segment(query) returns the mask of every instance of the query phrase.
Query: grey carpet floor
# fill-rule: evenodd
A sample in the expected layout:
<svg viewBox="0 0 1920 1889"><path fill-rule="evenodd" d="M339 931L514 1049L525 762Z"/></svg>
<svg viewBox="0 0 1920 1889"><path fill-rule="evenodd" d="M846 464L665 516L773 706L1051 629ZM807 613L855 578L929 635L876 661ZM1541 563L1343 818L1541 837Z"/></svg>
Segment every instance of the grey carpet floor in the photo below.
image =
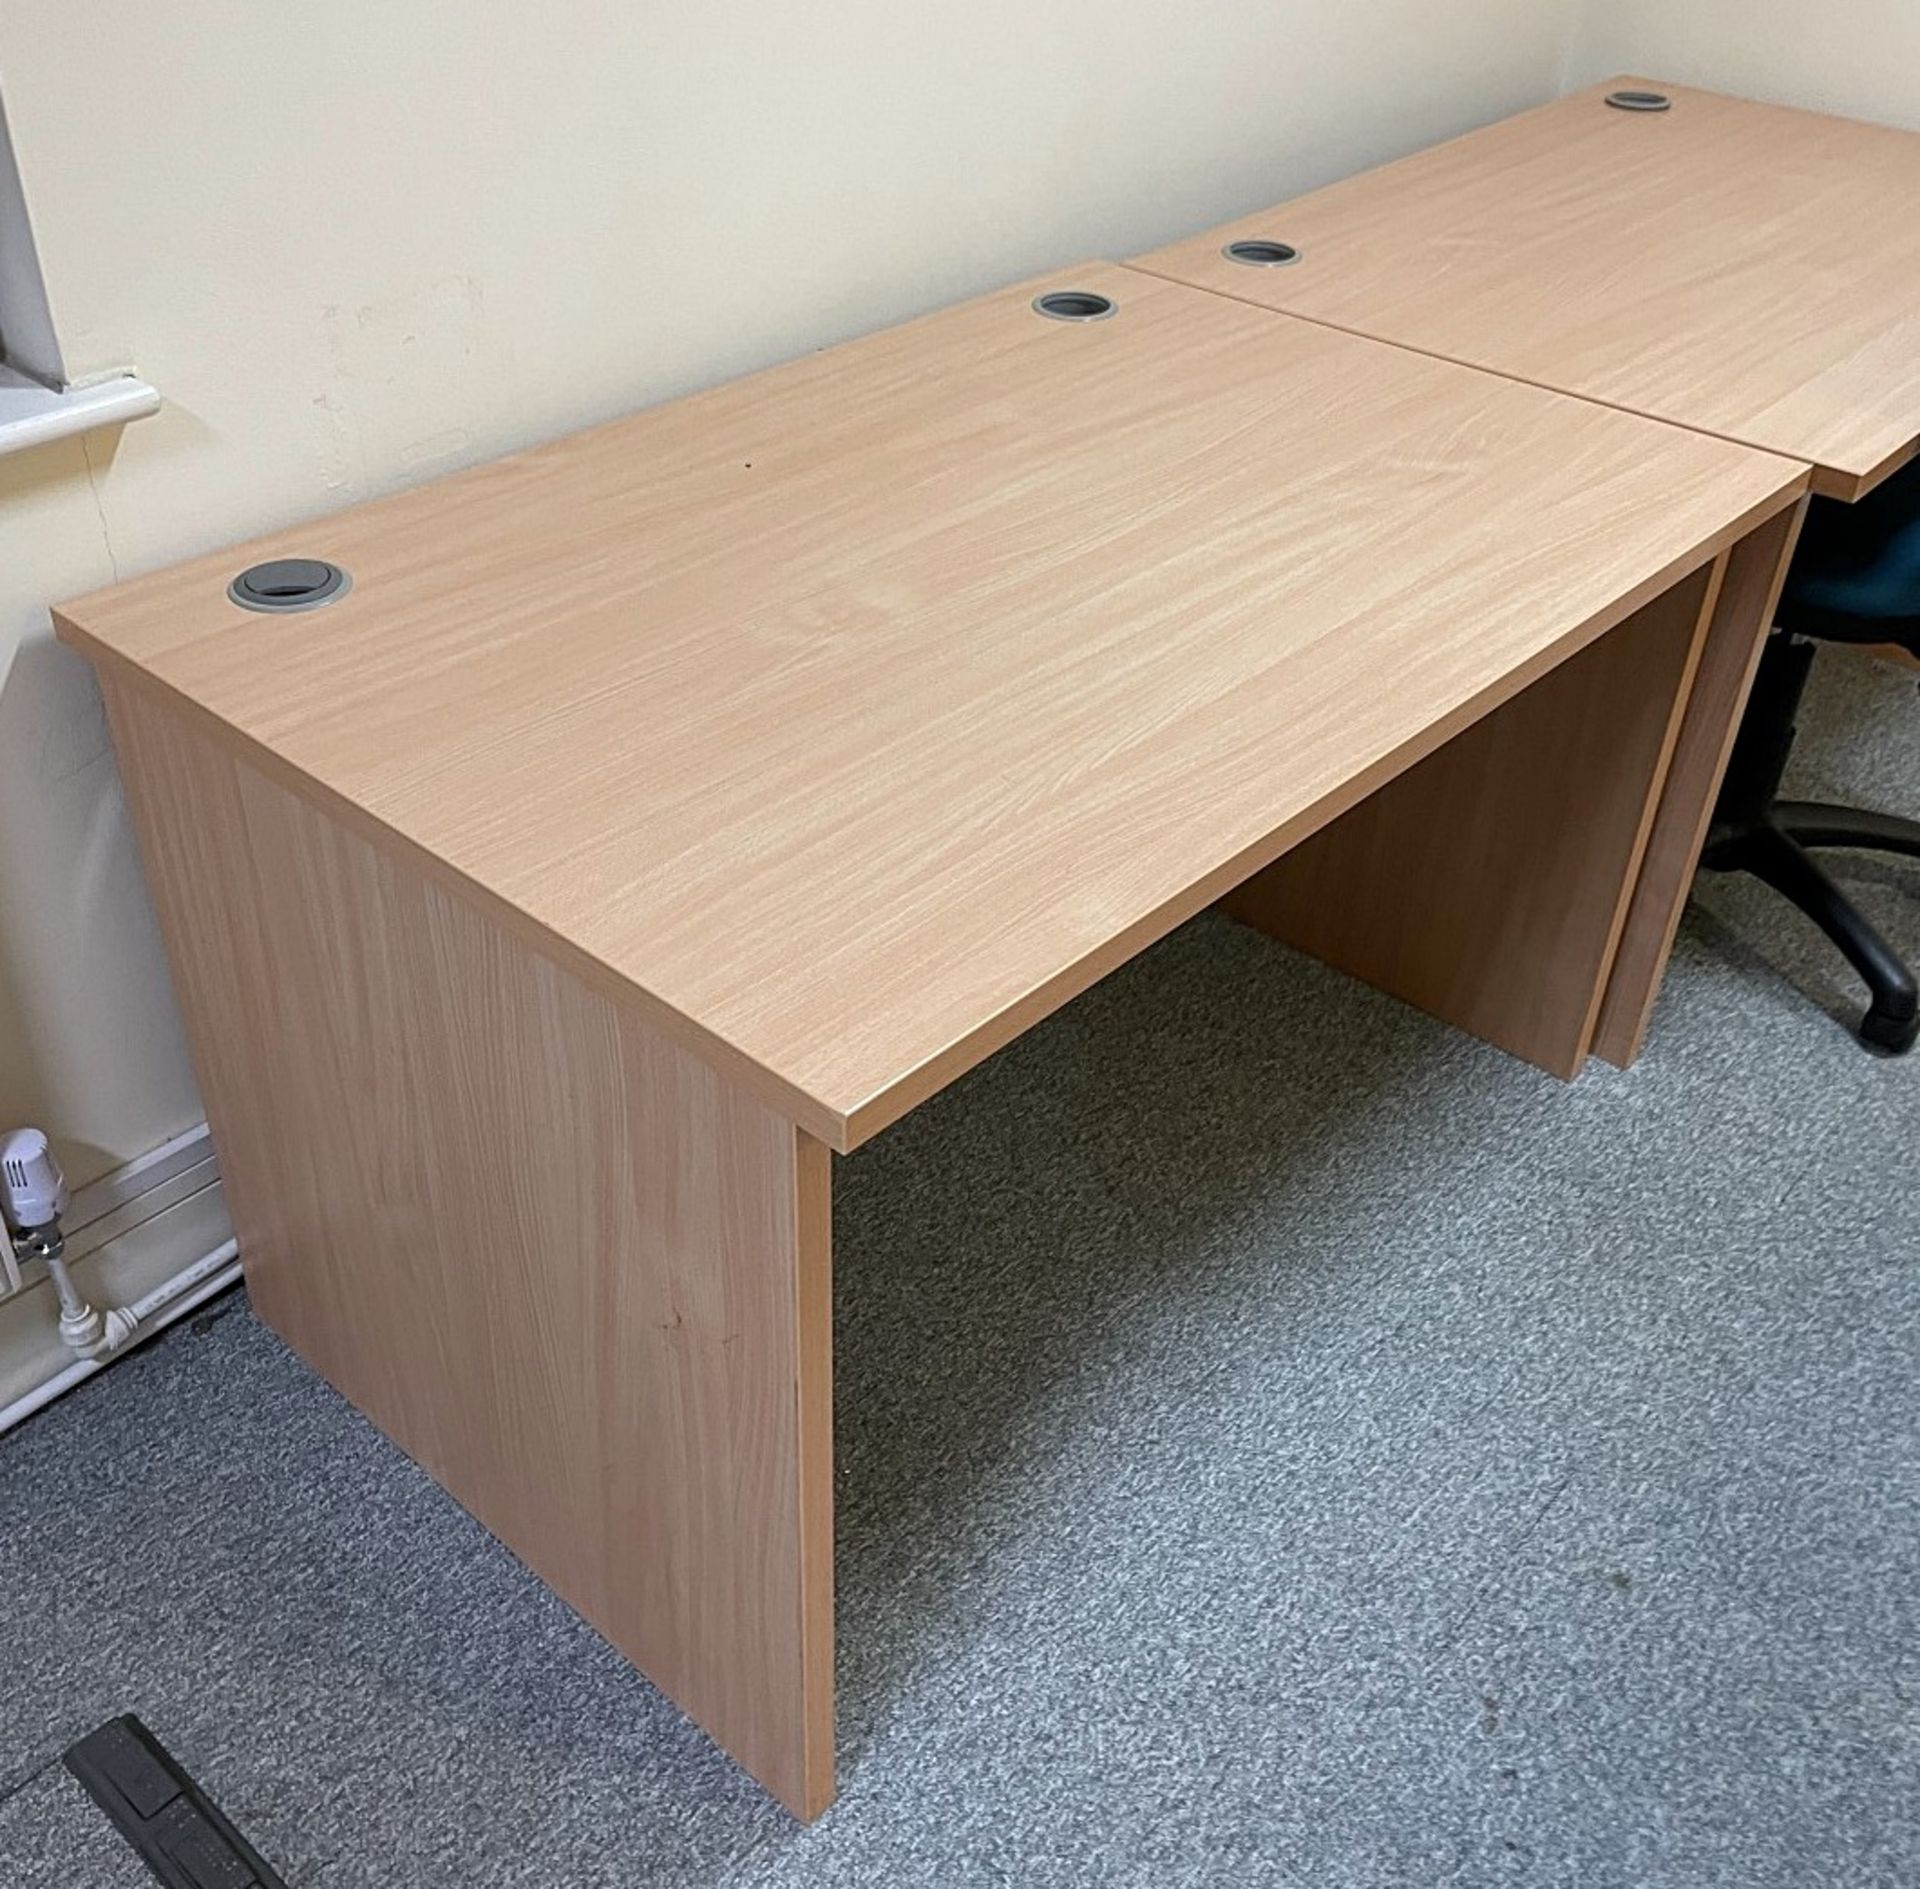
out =
<svg viewBox="0 0 1920 1889"><path fill-rule="evenodd" d="M1878 1060L1847 1036L1858 998L1810 928L1750 884L1703 886L1642 1063L1565 1087L1218 919L1192 923L839 1168L836 1201L841 1801L812 1829L790 1824L612 1653L230 1299L0 1440L0 1884L35 1889L128 1882L54 1763L64 1744L117 1711L139 1711L297 1889L358 1885L1503 1884L1724 1889L1920 1883L1919 1059ZM1800 784L1920 814L1920 701L1900 671L1841 656L1822 662ZM1920 875L1863 862L1848 875L1897 941L1920 951Z"/></svg>

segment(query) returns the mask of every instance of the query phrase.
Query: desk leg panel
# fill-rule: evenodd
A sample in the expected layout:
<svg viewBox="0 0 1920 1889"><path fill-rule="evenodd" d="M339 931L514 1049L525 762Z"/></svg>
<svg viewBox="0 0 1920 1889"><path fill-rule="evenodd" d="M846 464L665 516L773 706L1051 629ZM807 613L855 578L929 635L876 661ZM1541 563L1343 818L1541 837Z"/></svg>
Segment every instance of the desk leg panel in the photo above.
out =
<svg viewBox="0 0 1920 1889"><path fill-rule="evenodd" d="M1624 1068L1638 1056L1684 908L1765 639L1769 631L1806 507L1805 500L1756 528L1732 548L1677 741L1676 750L1598 1022L1592 1049L1604 1060Z"/></svg>
<svg viewBox="0 0 1920 1889"><path fill-rule="evenodd" d="M254 1305L262 1318L800 1816L816 1815L833 1796L829 1152L707 1065L224 749L135 685L102 682L191 1038Z"/></svg>
<svg viewBox="0 0 1920 1889"><path fill-rule="evenodd" d="M1234 916L1564 1078L1584 1063L1657 808L1724 561L1716 560L1696 570L1265 869L1222 902Z"/></svg>

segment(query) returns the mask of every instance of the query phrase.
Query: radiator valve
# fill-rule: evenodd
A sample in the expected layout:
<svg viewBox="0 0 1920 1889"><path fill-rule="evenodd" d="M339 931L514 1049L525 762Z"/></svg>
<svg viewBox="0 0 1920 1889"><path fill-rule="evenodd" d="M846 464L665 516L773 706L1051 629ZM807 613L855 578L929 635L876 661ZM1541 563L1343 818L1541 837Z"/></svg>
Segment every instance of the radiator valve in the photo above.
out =
<svg viewBox="0 0 1920 1889"><path fill-rule="evenodd" d="M44 1132L31 1127L8 1132L0 1141L0 1205L17 1259L43 1261L60 1303L59 1330L63 1344L81 1358L98 1359L122 1347L137 1329L137 1319L117 1306L103 1312L88 1301L75 1285L64 1261L64 1237L59 1218L70 1203L70 1192Z"/></svg>

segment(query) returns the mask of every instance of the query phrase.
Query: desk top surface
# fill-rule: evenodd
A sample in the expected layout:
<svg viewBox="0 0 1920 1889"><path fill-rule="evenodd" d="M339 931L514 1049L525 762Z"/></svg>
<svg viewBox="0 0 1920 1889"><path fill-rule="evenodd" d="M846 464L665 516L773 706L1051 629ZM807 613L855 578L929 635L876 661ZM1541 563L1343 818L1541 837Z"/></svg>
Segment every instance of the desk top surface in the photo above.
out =
<svg viewBox="0 0 1920 1889"><path fill-rule="evenodd" d="M1154 252L1138 266L1257 303L1789 455L1816 466L1816 489L1852 499L1915 452L1920 433L1920 134L1623 77ZM1273 268L1228 261L1223 245L1253 237L1296 246L1300 260ZM1665 112L1620 111L1603 100L1620 89L1656 90L1672 100Z"/></svg>
<svg viewBox="0 0 1920 1889"><path fill-rule="evenodd" d="M466 893L599 987L636 1004L836 1148L855 1145L1803 490L1804 466L1103 264L997 295L61 607L61 633L125 681L155 688L248 759ZM347 595L307 614L261 616L226 600L228 578L266 556L330 557L353 574ZM1065 324L1031 312L1035 286L1095 289L1118 303L1111 319Z"/></svg>

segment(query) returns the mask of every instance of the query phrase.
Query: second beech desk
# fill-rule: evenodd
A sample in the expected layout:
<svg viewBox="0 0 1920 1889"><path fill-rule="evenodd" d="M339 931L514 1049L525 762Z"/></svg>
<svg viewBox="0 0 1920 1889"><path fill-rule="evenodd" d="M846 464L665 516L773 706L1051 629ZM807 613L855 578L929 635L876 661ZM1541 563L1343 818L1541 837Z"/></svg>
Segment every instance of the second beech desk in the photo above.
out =
<svg viewBox="0 0 1920 1889"><path fill-rule="evenodd" d="M1920 134L1639 79L1617 78L1155 252L1139 266L1239 298L1773 451L1810 463L1818 493L1854 500L1920 448ZM1248 242L1294 248L1298 258L1280 265L1237 262L1224 251ZM1607 102L1609 95L1666 101L1663 110L1625 110Z"/></svg>
<svg viewBox="0 0 1920 1889"><path fill-rule="evenodd" d="M1186 917L1218 899L1551 1068L1577 1069L1603 1010L1652 998L1618 969L1623 939L1670 924L1671 891L1643 865L1710 791L1684 755L1725 735L1726 704L1699 679L1750 657L1807 480L1801 465L1122 270L1095 266L1048 284L1110 299L1104 320L1052 321L1014 290L62 607L59 631L97 664L182 998L254 1303L265 1319L798 1813L833 1795L830 1152L853 1148ZM310 613L255 615L227 597L241 567L282 556L334 559L353 588Z"/></svg>

